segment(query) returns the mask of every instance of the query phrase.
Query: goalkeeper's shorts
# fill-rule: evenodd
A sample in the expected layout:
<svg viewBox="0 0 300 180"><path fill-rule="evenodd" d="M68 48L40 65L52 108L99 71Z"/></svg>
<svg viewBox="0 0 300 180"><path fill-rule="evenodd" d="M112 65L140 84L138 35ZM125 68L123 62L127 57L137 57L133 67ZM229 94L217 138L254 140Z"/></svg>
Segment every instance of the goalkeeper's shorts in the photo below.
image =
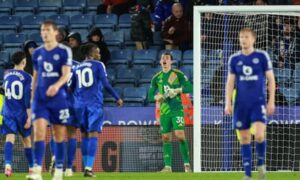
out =
<svg viewBox="0 0 300 180"><path fill-rule="evenodd" d="M255 105L248 106L250 105L235 105L234 109L233 118L233 123L234 129L244 130L249 129L250 129L252 123L257 122L261 122L266 123L267 118L266 113L265 105L263 104L255 104Z"/></svg>
<svg viewBox="0 0 300 180"><path fill-rule="evenodd" d="M173 111L167 114L164 114L160 116L160 131L162 134L171 132L173 130L184 130L185 125L184 120L184 114L183 110L181 111Z"/></svg>

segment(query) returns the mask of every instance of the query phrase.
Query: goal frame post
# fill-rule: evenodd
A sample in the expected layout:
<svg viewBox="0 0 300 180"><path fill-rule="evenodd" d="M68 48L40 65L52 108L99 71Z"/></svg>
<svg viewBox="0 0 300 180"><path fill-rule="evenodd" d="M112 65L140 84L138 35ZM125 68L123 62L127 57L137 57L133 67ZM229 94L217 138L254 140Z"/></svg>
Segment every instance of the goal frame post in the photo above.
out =
<svg viewBox="0 0 300 180"><path fill-rule="evenodd" d="M268 6L194 6L193 13L194 11L194 16L193 25L198 28L193 28L193 48L194 46L193 55L193 72L194 92L193 90L194 96L194 118L193 141L193 168L194 172L201 172L202 167L201 164L202 163L201 158L201 120L201 69L201 24L201 13L211 12L212 13L272 13L289 13L294 12L300 13L300 5L294 5L278 6L270 5L272 6L266 5Z"/></svg>

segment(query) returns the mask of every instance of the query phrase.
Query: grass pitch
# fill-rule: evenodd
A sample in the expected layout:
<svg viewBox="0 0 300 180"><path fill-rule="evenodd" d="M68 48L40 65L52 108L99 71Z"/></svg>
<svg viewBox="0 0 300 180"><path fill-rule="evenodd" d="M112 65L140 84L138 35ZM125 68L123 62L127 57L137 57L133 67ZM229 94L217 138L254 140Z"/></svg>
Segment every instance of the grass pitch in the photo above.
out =
<svg viewBox="0 0 300 180"><path fill-rule="evenodd" d="M112 180L242 180L243 176L243 173L229 173L225 172L225 173L219 172L221 173L96 173L97 177L91 179ZM300 180L300 172L268 172L267 177L268 180ZM1 180L7 179L8 180L18 180L25 179L26 173L14 173L12 177L5 178L4 173L0 175ZM74 180L89 179L91 178L84 178L82 173L75 173L73 177L65 177L64 180ZM51 177L49 173L43 173L43 180L51 180ZM257 174L258 173L254 173L253 180L256 180Z"/></svg>

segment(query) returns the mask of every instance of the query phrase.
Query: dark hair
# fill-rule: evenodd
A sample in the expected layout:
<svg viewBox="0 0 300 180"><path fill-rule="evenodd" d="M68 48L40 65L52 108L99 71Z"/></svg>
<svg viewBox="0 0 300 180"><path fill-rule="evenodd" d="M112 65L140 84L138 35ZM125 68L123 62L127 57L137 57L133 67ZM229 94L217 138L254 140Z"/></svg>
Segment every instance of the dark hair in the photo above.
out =
<svg viewBox="0 0 300 180"><path fill-rule="evenodd" d="M26 58L26 56L25 52L21 51L19 51L15 52L11 57L11 60L14 65L19 65L24 58Z"/></svg>
<svg viewBox="0 0 300 180"><path fill-rule="evenodd" d="M48 25L52 26L54 30L58 30L58 27L55 21L51 20L46 20L41 24L44 25Z"/></svg>
<svg viewBox="0 0 300 180"><path fill-rule="evenodd" d="M171 60L173 60L173 56L172 55L169 51L166 51L162 53L161 56L161 57L166 56L170 56Z"/></svg>
<svg viewBox="0 0 300 180"><path fill-rule="evenodd" d="M85 43L87 44L83 44L80 48L80 50L85 57L86 57L90 56L91 53L94 48L98 48L98 47L96 44L92 43Z"/></svg>

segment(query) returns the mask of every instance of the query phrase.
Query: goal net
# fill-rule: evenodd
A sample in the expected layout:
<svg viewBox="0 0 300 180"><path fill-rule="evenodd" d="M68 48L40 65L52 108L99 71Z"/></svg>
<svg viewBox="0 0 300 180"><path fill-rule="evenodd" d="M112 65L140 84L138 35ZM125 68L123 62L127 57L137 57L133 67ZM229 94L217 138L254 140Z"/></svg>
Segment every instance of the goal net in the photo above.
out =
<svg viewBox="0 0 300 180"><path fill-rule="evenodd" d="M296 7L288 6L281 8L269 6L238 6L234 7L230 6L223 7L209 6L194 8L194 81L195 89L194 93L195 111L195 119L200 119L200 122L195 121L194 138L194 165L195 171L242 171L242 162L240 152L240 148L235 130L233 130L231 117L224 116L225 86L229 56L240 49L238 35L241 28L249 27L255 30L257 34L256 48L267 51L272 59L276 81L276 113L268 119L267 126L267 153L266 158L267 170L272 171L284 170L293 171L300 171L300 73L300 19ZM253 164L253 170L255 170L256 162L255 146L252 146Z"/></svg>

